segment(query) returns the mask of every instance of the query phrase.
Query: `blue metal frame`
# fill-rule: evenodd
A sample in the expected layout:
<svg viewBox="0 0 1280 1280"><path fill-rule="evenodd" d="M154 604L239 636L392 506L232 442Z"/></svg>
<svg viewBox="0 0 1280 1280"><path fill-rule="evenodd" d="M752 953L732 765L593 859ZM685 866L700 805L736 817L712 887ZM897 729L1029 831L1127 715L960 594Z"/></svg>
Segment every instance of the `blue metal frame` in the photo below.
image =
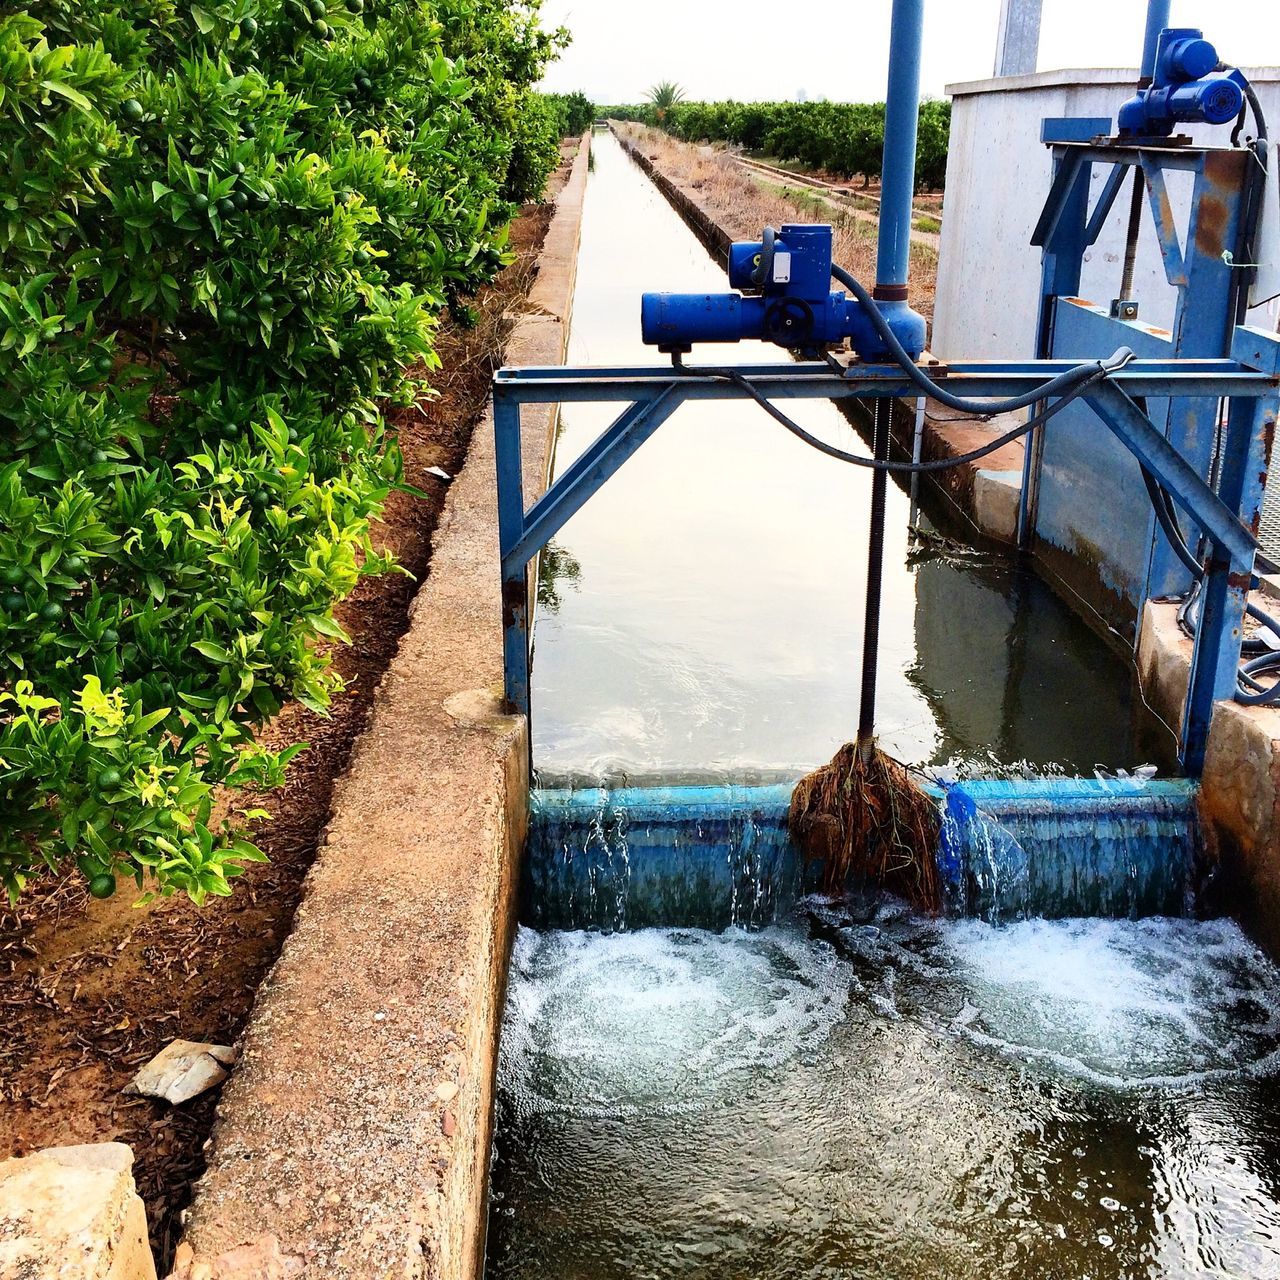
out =
<svg viewBox="0 0 1280 1280"><path fill-rule="evenodd" d="M1056 175L1032 239L1043 251L1041 305L1036 355L1084 359L1128 344L1148 358L1201 359L1227 355L1236 332L1232 304L1233 273L1223 253L1237 246L1249 156L1245 150L1117 141L1109 137L1109 119L1045 120L1041 138L1053 148ZM1085 601L1110 629L1137 640L1146 600L1187 591L1192 578L1149 510L1139 473L1098 427L1098 404L1073 406L1027 442L1019 516L1019 545L1031 548L1070 593ZM1179 294L1172 333L1124 319L1079 297L1083 256L1098 238L1131 169L1140 173L1168 284ZM1142 406L1193 471L1210 482L1220 430L1220 403L1171 384L1157 401ZM1218 677L1210 678L1202 662L1196 667L1182 735L1189 768L1198 769L1214 696L1229 696L1236 664L1224 659ZM1189 222L1180 236L1165 180L1169 169L1189 173L1194 184ZM1214 626L1235 629L1244 597L1229 604L1214 581ZM1223 497L1227 505L1251 525L1247 491ZM1111 168L1091 211L1090 178L1098 164ZM1252 457L1255 477L1266 471L1267 450Z"/></svg>
<svg viewBox="0 0 1280 1280"><path fill-rule="evenodd" d="M1278 393L1276 341L1261 331L1240 329L1233 359L1135 361L1089 393L1090 405L1122 445L1157 477L1202 531L1214 550L1197 641L1183 742L1187 772L1199 772L1214 698L1229 696L1239 658L1244 595L1252 574L1256 543L1251 533L1259 503L1267 434L1274 426ZM499 370L493 385L503 612L505 693L510 709L528 715L531 616L528 564L558 531L686 400L747 399L741 388L720 376L659 366L575 368L549 366ZM532 506L525 510L520 421L521 404L623 402L621 414L548 488ZM1229 452L1233 462L1216 495L1195 468L1135 408L1131 399L1171 397L1232 400ZM890 398L915 395L915 387L896 366L853 365L840 374L825 364L779 363L736 367L763 393L773 399ZM1072 366L1068 360L958 362L944 369L945 384L959 394L992 397L1020 394Z"/></svg>

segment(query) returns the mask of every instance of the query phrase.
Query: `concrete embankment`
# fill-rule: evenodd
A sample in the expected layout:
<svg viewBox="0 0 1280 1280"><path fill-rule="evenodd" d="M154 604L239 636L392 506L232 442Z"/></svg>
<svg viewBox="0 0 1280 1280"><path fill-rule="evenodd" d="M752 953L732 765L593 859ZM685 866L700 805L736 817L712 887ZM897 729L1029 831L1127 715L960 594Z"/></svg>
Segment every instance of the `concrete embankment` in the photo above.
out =
<svg viewBox="0 0 1280 1280"><path fill-rule="evenodd" d="M1006 544L1015 541L1023 456L1022 442L1015 440L977 461L928 476L927 483L951 514L984 536ZM956 413L930 398L926 400L920 447L921 459L929 461L955 457L986 444L1017 424L1013 414L986 419ZM614 130L622 146L651 179L712 254L726 256L733 237L699 198L696 190L683 187L658 168L651 157L631 139ZM916 419L913 399L892 401L891 433L899 457L912 457ZM870 421L870 402L858 402L855 409Z"/></svg>
<svg viewBox="0 0 1280 1280"><path fill-rule="evenodd" d="M244 1037L241 1064L224 1092L206 1172L198 1187L174 1273L183 1280L302 1275L310 1280L470 1279L482 1266L495 1063L520 857L528 823L528 735L524 718L501 715L502 652L492 417L477 423L465 468L452 483L426 580L333 810L294 929L260 995ZM585 136L544 242L529 313L517 320L505 353L511 364L563 363L588 165L589 138ZM522 419L526 492L530 501L544 489L557 411L527 409Z"/></svg>

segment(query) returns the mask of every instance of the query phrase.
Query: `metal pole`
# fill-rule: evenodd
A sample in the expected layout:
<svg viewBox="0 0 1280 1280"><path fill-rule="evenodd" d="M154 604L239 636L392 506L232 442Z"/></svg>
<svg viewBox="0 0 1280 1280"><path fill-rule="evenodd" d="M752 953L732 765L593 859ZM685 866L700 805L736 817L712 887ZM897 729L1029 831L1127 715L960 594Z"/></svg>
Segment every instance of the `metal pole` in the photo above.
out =
<svg viewBox="0 0 1280 1280"><path fill-rule="evenodd" d="M894 0L892 8L877 264L877 277L873 297L883 301L906 301L917 138L920 68L925 0Z"/></svg>
<svg viewBox="0 0 1280 1280"><path fill-rule="evenodd" d="M1037 67L1041 20L1042 0L1002 0L994 72L997 77L1035 73Z"/></svg>
<svg viewBox="0 0 1280 1280"><path fill-rule="evenodd" d="M1150 84L1154 73L1157 45L1160 32L1170 25L1171 0L1148 0L1148 6L1140 76L1140 88Z"/></svg>
<svg viewBox="0 0 1280 1280"><path fill-rule="evenodd" d="M870 756L874 740L875 701L878 663L878 634L881 603L887 470L876 469L872 477L860 701L857 749L864 763ZM889 455L891 409L884 399L878 397L873 404L873 456L878 460L886 460Z"/></svg>
<svg viewBox="0 0 1280 1280"><path fill-rule="evenodd" d="M494 399L494 419L500 555L504 559L523 534L525 515L524 508L520 403L495 386ZM530 628L528 582L525 563L503 565L501 585L505 696L508 712L530 715L529 669Z"/></svg>

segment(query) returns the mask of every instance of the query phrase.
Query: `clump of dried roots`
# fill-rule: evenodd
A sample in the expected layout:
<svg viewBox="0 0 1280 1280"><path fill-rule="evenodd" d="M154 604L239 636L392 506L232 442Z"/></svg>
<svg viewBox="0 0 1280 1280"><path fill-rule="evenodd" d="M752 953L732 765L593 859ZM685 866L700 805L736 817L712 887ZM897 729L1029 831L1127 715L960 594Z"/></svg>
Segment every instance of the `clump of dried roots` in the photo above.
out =
<svg viewBox="0 0 1280 1280"><path fill-rule="evenodd" d="M940 828L939 808L903 765L883 753L873 742L861 748L852 742L840 748L830 763L802 778L793 791L788 823L793 837L805 858L824 863L823 882L825 891L838 895L860 880L880 886L922 910L935 911L941 907L941 890L935 854Z"/></svg>

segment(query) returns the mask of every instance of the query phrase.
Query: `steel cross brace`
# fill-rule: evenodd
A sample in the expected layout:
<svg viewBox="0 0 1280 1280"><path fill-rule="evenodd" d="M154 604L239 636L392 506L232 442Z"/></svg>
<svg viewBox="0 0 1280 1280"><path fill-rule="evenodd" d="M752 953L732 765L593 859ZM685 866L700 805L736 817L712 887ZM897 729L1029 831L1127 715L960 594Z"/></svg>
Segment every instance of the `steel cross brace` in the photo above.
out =
<svg viewBox="0 0 1280 1280"><path fill-rule="evenodd" d="M1088 403L1121 443L1157 478L1206 536L1215 550L1205 588L1184 736L1188 771L1199 771L1213 698L1231 696L1240 652L1240 624L1257 542L1236 515L1248 502L1249 477L1262 473L1264 427L1275 420L1276 374L1233 360L1134 361L1088 393ZM743 389L713 371L652 366L576 368L548 366L499 370L494 380L494 413L503 616L505 696L512 711L530 714L531 598L527 567L541 549L678 408L688 400L749 399ZM525 509L520 424L521 404L616 402L626 405L614 422L565 469L530 508ZM1232 399L1229 430L1242 452L1236 465L1225 473L1217 495L1138 410L1132 399L1176 396ZM772 399L891 398L918 394L918 388L895 366L852 366L841 374L825 364L792 363L733 366ZM974 362L948 365L940 381L956 394L985 397L1020 395L1073 365L1068 360Z"/></svg>

